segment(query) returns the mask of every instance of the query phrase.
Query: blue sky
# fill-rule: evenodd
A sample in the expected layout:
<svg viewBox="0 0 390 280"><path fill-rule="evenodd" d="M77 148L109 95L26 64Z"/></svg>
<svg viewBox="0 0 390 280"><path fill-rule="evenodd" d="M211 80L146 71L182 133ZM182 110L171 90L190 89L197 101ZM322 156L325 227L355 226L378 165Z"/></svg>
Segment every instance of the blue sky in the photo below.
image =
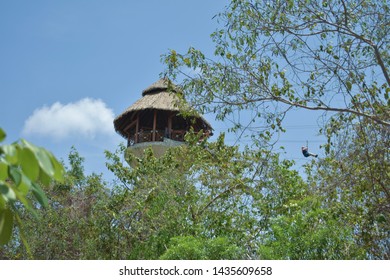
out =
<svg viewBox="0 0 390 280"><path fill-rule="evenodd" d="M227 0L200 1L168 0L125 1L75 0L58 1L26 0L0 1L0 89L1 103L0 125L7 133L8 143L23 137L50 150L59 158L66 159L73 144L85 159L86 172L106 173L104 162L104 150L114 150L122 140L114 131L112 119L141 97L141 91L157 80L164 67L159 58L171 48L179 52L184 52L191 46L201 50L208 54L212 54L214 46L209 36L219 26L213 16L222 11L228 2ZM316 149L325 140L317 135L317 115L300 112L292 113L287 123L288 133L281 138L280 145L284 145L289 152L284 157L296 160L300 164L305 162L300 153L300 147L308 140L312 148ZM227 127L223 124L216 123L212 116L206 116L215 129L216 136ZM230 135L225 138L231 143L235 143L235 135Z"/></svg>

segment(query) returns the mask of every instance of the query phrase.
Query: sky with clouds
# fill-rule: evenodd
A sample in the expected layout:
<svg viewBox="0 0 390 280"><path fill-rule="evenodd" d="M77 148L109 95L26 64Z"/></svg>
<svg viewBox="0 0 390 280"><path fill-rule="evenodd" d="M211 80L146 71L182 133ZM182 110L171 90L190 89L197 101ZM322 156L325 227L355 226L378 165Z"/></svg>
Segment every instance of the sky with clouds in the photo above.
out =
<svg viewBox="0 0 390 280"><path fill-rule="evenodd" d="M57 102L50 106L44 106L35 110L28 118L25 122L22 133L23 135L28 136L36 135L42 137L52 138L58 141L78 137L93 140L97 134L109 136L113 133L112 127L112 122L114 118L114 113L103 101L89 98L84 98L76 102L63 105L62 103Z"/></svg>
<svg viewBox="0 0 390 280"><path fill-rule="evenodd" d="M213 54L213 44L209 35L219 27L214 15L224 10L228 0L199 1L181 0L110 1L96 0L66 0L61 1L37 0L18 0L16 1L0 1L0 89L1 103L0 125L7 133L7 141L12 142L21 138L25 138L52 151L57 157L66 160L71 146L75 147L85 159L86 172L106 173L104 154L104 150L114 150L123 139L115 133L112 122L114 118L141 97L141 91L159 79L159 74L165 69L160 60L161 55L172 49L183 53L190 47L198 48L208 54ZM315 123L297 118L299 124L294 132L294 121L290 126L295 134L285 141L294 148L302 144L302 139L311 139L314 147L323 140L317 140ZM226 126L217 123L212 119L208 119L216 129L216 136L221 131L226 130ZM300 151L298 147L291 157L300 160ZM233 143L234 138L226 138ZM300 137L304 133L307 137Z"/></svg>

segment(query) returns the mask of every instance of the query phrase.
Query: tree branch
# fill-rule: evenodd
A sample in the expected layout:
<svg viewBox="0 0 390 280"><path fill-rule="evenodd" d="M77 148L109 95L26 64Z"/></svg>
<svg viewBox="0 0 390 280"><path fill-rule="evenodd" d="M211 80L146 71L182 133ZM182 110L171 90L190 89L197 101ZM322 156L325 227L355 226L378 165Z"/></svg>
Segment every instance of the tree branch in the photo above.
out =
<svg viewBox="0 0 390 280"><path fill-rule="evenodd" d="M384 125L390 127L390 122L385 121L375 116L371 115L358 111L346 108L340 108L330 107L318 106L314 107L308 106L302 104L296 103L290 101L279 97L275 97L275 101L278 101L291 106L305 109L310 110L319 111L317 110L346 113L350 113L359 116L365 117L370 119L382 125Z"/></svg>
<svg viewBox="0 0 390 280"><path fill-rule="evenodd" d="M237 184L233 186L220 193L217 195L212 199L204 206L202 210L198 211L197 215L195 216L201 216L214 202L233 190L242 185L243 184Z"/></svg>

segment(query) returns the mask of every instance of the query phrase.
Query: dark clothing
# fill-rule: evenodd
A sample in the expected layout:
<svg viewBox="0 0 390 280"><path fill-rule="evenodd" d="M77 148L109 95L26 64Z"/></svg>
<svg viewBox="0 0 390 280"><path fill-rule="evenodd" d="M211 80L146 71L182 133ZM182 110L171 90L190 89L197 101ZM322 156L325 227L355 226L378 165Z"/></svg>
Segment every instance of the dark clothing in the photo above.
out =
<svg viewBox="0 0 390 280"><path fill-rule="evenodd" d="M314 157L318 157L318 156L317 154L313 154L308 152L308 148L306 147L302 147L302 154L306 157L312 156Z"/></svg>
<svg viewBox="0 0 390 280"><path fill-rule="evenodd" d="M306 147L306 149L302 149L302 152L305 157L309 157L310 155L307 149Z"/></svg>

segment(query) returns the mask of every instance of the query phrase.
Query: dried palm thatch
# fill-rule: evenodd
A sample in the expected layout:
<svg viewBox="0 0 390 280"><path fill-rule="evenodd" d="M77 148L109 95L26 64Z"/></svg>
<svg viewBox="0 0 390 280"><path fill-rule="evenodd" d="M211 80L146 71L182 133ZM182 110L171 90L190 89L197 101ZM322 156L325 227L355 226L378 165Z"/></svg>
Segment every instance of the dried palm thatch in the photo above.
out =
<svg viewBox="0 0 390 280"><path fill-rule="evenodd" d="M132 121L137 113L137 112L145 110L161 110L175 112L180 112L179 105L183 107L183 99L179 98L180 91L178 87L170 82L169 80L164 78L159 80L151 85L142 92L142 98L138 100L132 105L126 109L123 113L116 117L114 121L114 126L116 131L126 138L126 133L124 129L128 123ZM200 119L209 130L213 130L212 129L211 125L201 116L198 114L193 117Z"/></svg>

